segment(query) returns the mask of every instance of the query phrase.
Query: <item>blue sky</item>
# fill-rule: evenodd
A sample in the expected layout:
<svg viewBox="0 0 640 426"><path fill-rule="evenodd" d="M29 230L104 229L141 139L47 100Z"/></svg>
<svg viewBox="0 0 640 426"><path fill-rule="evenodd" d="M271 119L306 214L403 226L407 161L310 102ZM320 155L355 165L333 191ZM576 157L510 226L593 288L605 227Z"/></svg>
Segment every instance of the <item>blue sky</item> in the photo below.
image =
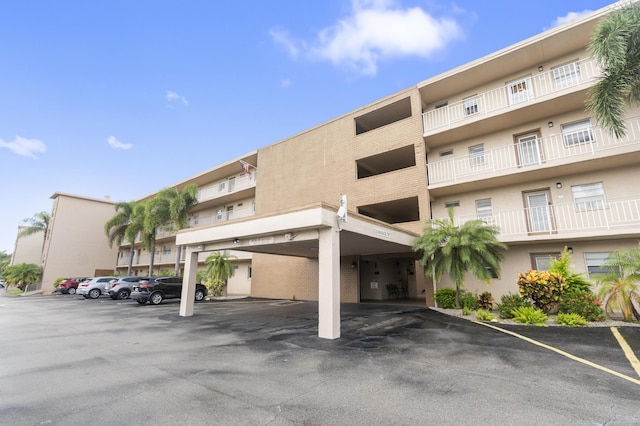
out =
<svg viewBox="0 0 640 426"><path fill-rule="evenodd" d="M194 0L110 0L106 1L58 0L19 0L0 3L0 162L3 201L0 211L0 251L12 253L18 226L38 211L50 211L55 191L122 202L136 199L229 160L288 137L411 86L423 80L523 40L584 13L613 4L608 0L540 0L534 3L460 0L274 0L216 1Z"/></svg>

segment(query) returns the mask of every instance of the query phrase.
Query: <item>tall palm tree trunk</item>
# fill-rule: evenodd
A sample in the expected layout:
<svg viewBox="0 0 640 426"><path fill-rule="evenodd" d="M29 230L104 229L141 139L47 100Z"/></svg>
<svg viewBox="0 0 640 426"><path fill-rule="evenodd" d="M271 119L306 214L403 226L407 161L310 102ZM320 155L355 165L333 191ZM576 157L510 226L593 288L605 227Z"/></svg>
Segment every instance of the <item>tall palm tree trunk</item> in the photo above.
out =
<svg viewBox="0 0 640 426"><path fill-rule="evenodd" d="M135 251L135 248L134 243L131 243L130 250L130 257L128 267L128 273L127 273L130 277L132 274L132 269L133 259Z"/></svg>

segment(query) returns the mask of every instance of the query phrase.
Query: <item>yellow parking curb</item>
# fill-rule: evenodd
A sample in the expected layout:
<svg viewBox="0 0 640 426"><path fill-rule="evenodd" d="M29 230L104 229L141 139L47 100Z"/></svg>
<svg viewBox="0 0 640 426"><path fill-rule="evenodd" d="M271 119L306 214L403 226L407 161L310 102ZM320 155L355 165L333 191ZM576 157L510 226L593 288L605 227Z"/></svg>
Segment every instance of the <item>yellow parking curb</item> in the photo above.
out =
<svg viewBox="0 0 640 426"><path fill-rule="evenodd" d="M618 342L624 353L627 358L638 375L640 377L640 362L636 356L631 348L623 337L618 330L617 327L610 327L611 331Z"/></svg>
<svg viewBox="0 0 640 426"><path fill-rule="evenodd" d="M513 336L533 344L557 353L568 358L573 360L618 377L640 386L640 380L634 378L617 372L600 365L555 348L514 332L486 323L472 320L472 322L482 325Z"/></svg>

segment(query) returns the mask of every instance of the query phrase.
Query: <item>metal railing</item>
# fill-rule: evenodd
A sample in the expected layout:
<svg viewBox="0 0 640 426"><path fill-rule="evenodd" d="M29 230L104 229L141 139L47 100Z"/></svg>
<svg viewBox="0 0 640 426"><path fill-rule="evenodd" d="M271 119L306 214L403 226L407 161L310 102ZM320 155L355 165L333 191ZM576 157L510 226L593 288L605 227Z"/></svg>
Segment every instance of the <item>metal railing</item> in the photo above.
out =
<svg viewBox="0 0 640 426"><path fill-rule="evenodd" d="M517 144L513 143L470 155L459 156L427 164L429 185L453 183L483 179L497 175L520 172L527 168L564 162L571 157L573 162L580 156L588 157L601 156L602 152L626 145L640 144L640 119L634 118L626 121L627 133L623 138L616 138L600 127L584 129L569 133L551 135L543 138L532 138Z"/></svg>
<svg viewBox="0 0 640 426"><path fill-rule="evenodd" d="M460 101L422 113L424 132L444 127L514 107L520 107L523 103L534 102L548 95L554 94L570 88L592 84L601 73L595 58L587 58L528 77Z"/></svg>
<svg viewBox="0 0 640 426"><path fill-rule="evenodd" d="M247 174L223 181L217 183L200 189L197 196L198 201L201 202L209 200L245 189L256 185L257 173L254 169L253 173Z"/></svg>
<svg viewBox="0 0 640 426"><path fill-rule="evenodd" d="M636 232L640 232L640 195L632 198L606 200L596 203L590 208L585 208L585 204L577 203L553 204L548 206L500 211L494 212L492 215L480 218L476 216L458 216L454 218L455 225L459 226L470 220L480 219L488 224L497 226L500 230L499 237L519 237L561 234L590 233L594 231L605 231L625 229L632 229Z"/></svg>

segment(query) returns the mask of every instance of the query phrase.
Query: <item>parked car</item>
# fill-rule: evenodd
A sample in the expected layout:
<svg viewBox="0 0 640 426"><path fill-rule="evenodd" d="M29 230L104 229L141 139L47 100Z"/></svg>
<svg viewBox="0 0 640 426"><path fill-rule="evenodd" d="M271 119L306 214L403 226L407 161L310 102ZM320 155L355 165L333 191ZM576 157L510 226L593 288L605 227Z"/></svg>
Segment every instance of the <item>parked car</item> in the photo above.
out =
<svg viewBox="0 0 640 426"><path fill-rule="evenodd" d="M86 279L86 277L77 277L75 278L67 278L60 282L56 290L63 294L75 294L77 290L78 286L80 282Z"/></svg>
<svg viewBox="0 0 640 426"><path fill-rule="evenodd" d="M0 280L0 288L5 288L6 286L6 284L5 280L1 279Z"/></svg>
<svg viewBox="0 0 640 426"><path fill-rule="evenodd" d="M111 281L106 285L105 289L113 300L117 299L122 300L128 298L131 292L133 284L145 278L141 276L126 276Z"/></svg>
<svg viewBox="0 0 640 426"><path fill-rule="evenodd" d="M80 282L77 290L77 294L79 294L86 298L96 299L103 294L108 294L105 288L108 283L113 280L118 278L111 276L104 276L102 277L88 278Z"/></svg>
<svg viewBox="0 0 640 426"><path fill-rule="evenodd" d="M159 305L164 299L177 298L181 298L182 286L183 281L181 277L158 277L156 278L150 278L142 280L134 284L130 295L131 299L135 300L140 304L144 304L148 301L151 305ZM201 284L196 284L195 297L195 301L199 302L203 300L207 294L207 288Z"/></svg>

